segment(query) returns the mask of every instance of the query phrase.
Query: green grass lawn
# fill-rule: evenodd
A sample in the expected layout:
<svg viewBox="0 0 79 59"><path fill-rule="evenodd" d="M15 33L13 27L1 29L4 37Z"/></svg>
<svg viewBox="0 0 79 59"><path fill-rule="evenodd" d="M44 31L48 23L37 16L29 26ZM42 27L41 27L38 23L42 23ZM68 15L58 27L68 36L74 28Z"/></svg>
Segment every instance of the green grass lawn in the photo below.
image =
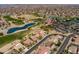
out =
<svg viewBox="0 0 79 59"><path fill-rule="evenodd" d="M7 15L8 16L4 16L4 17L6 21L10 21L15 24L20 25L24 24L24 22L23 21L19 19L15 19Z"/></svg>
<svg viewBox="0 0 79 59"><path fill-rule="evenodd" d="M20 32L19 32L9 35L1 37L0 38L0 48L6 44L7 44L17 39L22 40L22 38L26 35L27 31L22 31Z"/></svg>

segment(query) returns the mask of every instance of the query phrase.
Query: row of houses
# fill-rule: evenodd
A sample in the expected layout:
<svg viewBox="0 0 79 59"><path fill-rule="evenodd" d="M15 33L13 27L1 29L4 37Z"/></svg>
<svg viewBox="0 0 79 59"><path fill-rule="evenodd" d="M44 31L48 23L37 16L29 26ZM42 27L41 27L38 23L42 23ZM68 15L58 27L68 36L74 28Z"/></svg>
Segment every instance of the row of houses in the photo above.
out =
<svg viewBox="0 0 79 59"><path fill-rule="evenodd" d="M71 41L67 48L68 52L68 53L75 54L79 54L79 35L74 35L76 36L72 37Z"/></svg>

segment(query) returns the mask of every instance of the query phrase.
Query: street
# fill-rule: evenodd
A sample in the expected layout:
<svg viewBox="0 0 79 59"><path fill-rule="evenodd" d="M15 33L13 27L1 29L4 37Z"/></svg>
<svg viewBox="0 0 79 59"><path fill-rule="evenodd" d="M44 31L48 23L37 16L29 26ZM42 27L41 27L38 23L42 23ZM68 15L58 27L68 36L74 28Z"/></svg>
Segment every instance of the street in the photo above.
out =
<svg viewBox="0 0 79 59"><path fill-rule="evenodd" d="M40 41L33 46L27 51L26 50L25 54L29 54L37 47L49 37L53 35L54 34L50 34L45 37Z"/></svg>
<svg viewBox="0 0 79 59"><path fill-rule="evenodd" d="M64 41L57 52L57 54L61 54L64 50L68 43L71 37L75 35L73 34L71 34L67 37L66 37Z"/></svg>

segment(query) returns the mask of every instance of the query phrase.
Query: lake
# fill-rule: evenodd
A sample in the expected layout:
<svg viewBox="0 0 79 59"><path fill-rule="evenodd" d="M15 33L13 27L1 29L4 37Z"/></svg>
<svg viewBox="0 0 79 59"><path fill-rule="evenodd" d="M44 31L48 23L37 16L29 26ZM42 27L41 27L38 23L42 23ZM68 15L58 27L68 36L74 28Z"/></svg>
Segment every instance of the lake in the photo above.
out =
<svg viewBox="0 0 79 59"><path fill-rule="evenodd" d="M30 23L28 24L23 25L25 26L19 27L15 27L11 28L7 31L7 35L8 34L21 30L25 29L35 24L36 23Z"/></svg>

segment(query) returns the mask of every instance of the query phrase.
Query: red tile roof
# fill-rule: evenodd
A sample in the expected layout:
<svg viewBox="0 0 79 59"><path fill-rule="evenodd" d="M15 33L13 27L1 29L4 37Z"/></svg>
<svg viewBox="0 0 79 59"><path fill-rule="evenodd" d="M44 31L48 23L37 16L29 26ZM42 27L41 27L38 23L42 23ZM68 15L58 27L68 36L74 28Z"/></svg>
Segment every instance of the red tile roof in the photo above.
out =
<svg viewBox="0 0 79 59"><path fill-rule="evenodd" d="M27 39L22 43L28 46L29 45L33 43L33 41L29 39Z"/></svg>
<svg viewBox="0 0 79 59"><path fill-rule="evenodd" d="M37 50L37 54L44 54L49 52L49 47L41 46L39 46Z"/></svg>

